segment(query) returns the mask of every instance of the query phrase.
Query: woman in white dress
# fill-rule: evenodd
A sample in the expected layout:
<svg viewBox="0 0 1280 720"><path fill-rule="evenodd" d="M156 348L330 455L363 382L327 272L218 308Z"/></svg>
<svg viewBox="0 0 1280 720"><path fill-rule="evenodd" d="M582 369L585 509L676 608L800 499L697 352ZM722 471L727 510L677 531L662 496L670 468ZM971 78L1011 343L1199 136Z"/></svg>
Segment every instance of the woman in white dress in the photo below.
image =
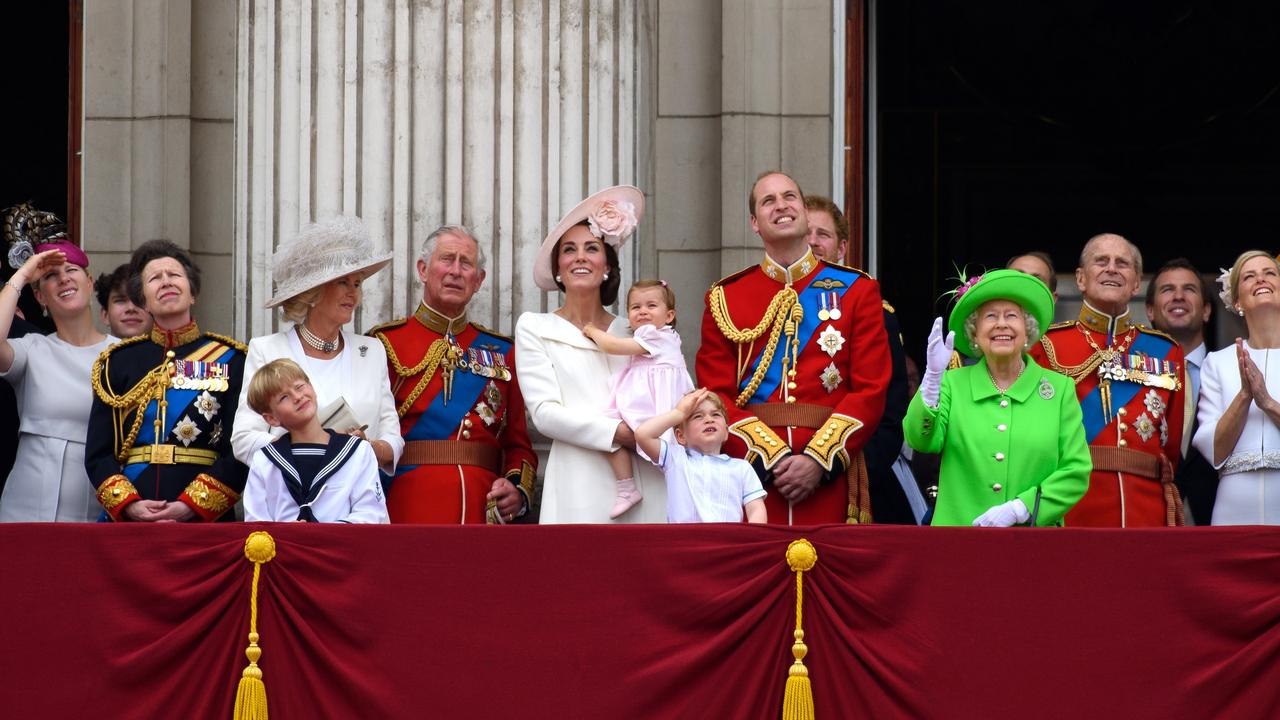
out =
<svg viewBox="0 0 1280 720"><path fill-rule="evenodd" d="M0 522L94 521L102 512L84 466L85 441L92 398L90 370L99 354L117 340L95 329L91 304L94 289L85 252L69 242L57 218L24 205L11 208L6 215L5 229L12 232L10 262L26 258L0 290L0 375L13 385L18 399L21 428L15 463L0 497ZM53 320L57 331L52 335L31 334L12 340L7 339L22 285L31 282L36 299Z"/></svg>
<svg viewBox="0 0 1280 720"><path fill-rule="evenodd" d="M597 192L572 209L545 238L534 266L534 281L542 290L564 292L564 303L552 313L524 313L516 323L516 372L533 426L553 441L546 467L540 511L541 523L660 523L666 521L666 485L658 468L633 458L634 478L645 500L615 520L609 517L617 486L605 453L624 447L635 449L633 428L608 416L611 375L625 367L628 357L606 355L581 332L589 322L618 337L630 337L625 317L614 317L605 307L616 302L621 280L618 251L643 213L643 194L632 186L618 186Z"/></svg>
<svg viewBox="0 0 1280 720"><path fill-rule="evenodd" d="M404 447L389 381L385 350L377 340L343 330L362 299L361 282L390 263L391 253L377 253L367 230L358 217L338 217L304 227L296 237L282 244L272 258L272 272L277 294L264 305L269 308L282 306L284 319L295 324L276 334L251 339L249 343L242 388L232 434L233 452L238 460L249 465L255 452L284 433L280 427L274 430L247 404L248 381L259 367L276 358L290 358L305 370L316 393L323 426L369 439L382 471L392 473ZM331 420L329 411L342 399L351 410L350 420Z"/></svg>
<svg viewBox="0 0 1280 720"><path fill-rule="evenodd" d="M1280 266L1270 253L1258 250L1243 253L1222 279L1225 288L1221 295L1228 309L1245 317L1249 337L1208 355L1202 367L1198 418L1199 426L1192 443L1219 470L1220 480L1212 517L1212 525L1280 524L1280 405L1275 398L1280 394Z"/></svg>

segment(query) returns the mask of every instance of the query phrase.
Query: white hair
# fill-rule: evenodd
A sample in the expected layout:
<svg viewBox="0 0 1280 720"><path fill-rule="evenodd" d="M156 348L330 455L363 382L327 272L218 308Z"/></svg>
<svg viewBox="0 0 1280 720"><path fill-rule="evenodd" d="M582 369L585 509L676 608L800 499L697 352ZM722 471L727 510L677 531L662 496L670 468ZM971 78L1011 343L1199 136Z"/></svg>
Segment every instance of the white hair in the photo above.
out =
<svg viewBox="0 0 1280 720"><path fill-rule="evenodd" d="M422 245L419 257L425 261L429 261L437 246L439 238L445 235L453 235L469 239L474 242L477 250L477 266L480 271L485 270L486 258L483 246L468 227L460 224L447 224L439 227L427 236Z"/></svg>
<svg viewBox="0 0 1280 720"><path fill-rule="evenodd" d="M1027 339L1023 348L1028 350L1037 342L1042 334L1042 330L1037 319L1023 308L1019 307L1025 319ZM963 326L965 336L971 348L978 349L976 338L976 328L979 310L975 309L965 320Z"/></svg>

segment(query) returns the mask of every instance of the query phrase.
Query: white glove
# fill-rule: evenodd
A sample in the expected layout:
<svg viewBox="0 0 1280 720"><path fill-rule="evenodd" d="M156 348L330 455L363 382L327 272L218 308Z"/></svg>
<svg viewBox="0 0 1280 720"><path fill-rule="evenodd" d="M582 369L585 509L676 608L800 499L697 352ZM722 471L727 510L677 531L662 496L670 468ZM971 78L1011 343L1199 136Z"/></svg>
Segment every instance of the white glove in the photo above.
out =
<svg viewBox="0 0 1280 720"><path fill-rule="evenodd" d="M1027 522L1030 518L1030 513L1021 499L1015 499L990 508L974 520L972 525L978 527L1010 527L1014 525Z"/></svg>
<svg viewBox="0 0 1280 720"><path fill-rule="evenodd" d="M942 317L937 317L933 325L928 340L926 352L926 370L921 380L920 391L925 404L931 408L937 408L942 378L943 374L950 362L953 353L955 333L949 331L944 342L942 332L943 322Z"/></svg>

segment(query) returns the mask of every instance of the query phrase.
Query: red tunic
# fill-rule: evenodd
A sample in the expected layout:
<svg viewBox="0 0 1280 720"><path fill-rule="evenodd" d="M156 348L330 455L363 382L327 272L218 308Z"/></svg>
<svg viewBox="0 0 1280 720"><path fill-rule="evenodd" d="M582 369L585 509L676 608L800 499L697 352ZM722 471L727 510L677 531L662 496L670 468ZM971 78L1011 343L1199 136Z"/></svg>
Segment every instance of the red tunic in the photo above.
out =
<svg viewBox="0 0 1280 720"><path fill-rule="evenodd" d="M1129 325L1127 313L1115 319L1085 304L1078 320L1056 324L1047 330L1039 343L1029 352L1038 363L1075 379L1090 449L1123 448L1149 454L1157 461L1151 465L1177 469L1185 424L1185 369L1181 347L1167 335L1144 327ZM1067 526L1110 527L1145 527L1181 524L1181 504L1175 486L1159 478L1101 468L1100 455L1094 450L1094 468L1085 497L1064 517ZM1101 374L1108 373L1106 360L1109 353L1114 355L1113 369L1104 384Z"/></svg>
<svg viewBox="0 0 1280 720"><path fill-rule="evenodd" d="M526 505L531 498L537 459L527 434L525 408L516 378L511 340L458 317L452 321L422 305L412 317L377 327L370 333L386 347L393 393L401 419L401 431L406 443L406 458L411 460L415 441L447 441L483 447L464 447L460 451L489 452L499 457L500 471L525 495ZM493 468L464 463L414 465L402 458L386 497L391 522L455 524L497 522L496 513L490 512L486 497L498 475ZM458 349L458 366L449 373L447 354L441 364L419 369L433 348L448 349L446 331L450 326L457 332L452 336ZM427 383L419 389L424 374L429 372ZM446 377L451 387L446 401ZM405 405L414 392L418 396Z"/></svg>
<svg viewBox="0 0 1280 720"><path fill-rule="evenodd" d="M762 263L719 281L708 294L696 364L698 383L719 393L729 410L730 436L723 452L752 462L767 488L777 463L792 453L805 453L823 468L823 482L813 496L792 506L775 489L765 498L771 524L811 524L845 522L850 516L846 472L852 458L856 458L879 422L891 373L890 355L883 323L882 302L877 282L861 271L818 260L808 253L787 270L766 256ZM766 411L752 406L760 403L773 406L793 404L800 411L807 404L817 418L809 427L763 422L758 416ZM794 320L795 332L789 333L786 318L767 323L754 340L747 338L772 307L787 307L791 289L803 314ZM766 372L758 372L776 322L779 332ZM758 377L758 388L745 393Z"/></svg>

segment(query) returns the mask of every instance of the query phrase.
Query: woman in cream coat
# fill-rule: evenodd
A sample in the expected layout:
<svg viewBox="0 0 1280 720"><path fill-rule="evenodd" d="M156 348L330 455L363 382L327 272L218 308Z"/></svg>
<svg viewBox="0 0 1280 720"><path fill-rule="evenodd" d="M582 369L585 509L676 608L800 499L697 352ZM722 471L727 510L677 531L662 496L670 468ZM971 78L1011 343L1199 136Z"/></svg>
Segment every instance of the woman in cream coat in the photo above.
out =
<svg viewBox="0 0 1280 720"><path fill-rule="evenodd" d="M383 472L392 473L404 446L390 386L384 347L372 338L341 330L350 321L361 298L361 282L390 263L390 254L377 255L367 231L359 218L339 217L303 228L295 238L281 245L273 257L272 270L277 293L265 306L269 308L283 305L284 318L296 323L286 331L250 340L232 438L234 456L247 465L256 451L284 433L280 428L273 429L247 405L248 379L264 364L278 358L291 358L305 370L316 393L321 424L369 440ZM339 398L345 399L354 417L348 428L328 422L322 412Z"/></svg>
<svg viewBox="0 0 1280 720"><path fill-rule="evenodd" d="M643 211L643 195L635 187L621 186L598 191L569 212L544 240L534 268L535 283L544 290L564 292L564 305L550 313L523 313L516 325L516 352L517 374L530 418L536 428L553 440L545 472L540 517L542 523L663 523L667 517L665 481L657 467L633 457L634 478L645 499L618 519L608 518L617 487L605 454L620 447L635 448L632 428L605 414L610 398L609 377L626 365L628 357L605 355L581 330L589 322L621 337L630 337L625 317L613 317L604 306L615 303L621 278L617 253Z"/></svg>

